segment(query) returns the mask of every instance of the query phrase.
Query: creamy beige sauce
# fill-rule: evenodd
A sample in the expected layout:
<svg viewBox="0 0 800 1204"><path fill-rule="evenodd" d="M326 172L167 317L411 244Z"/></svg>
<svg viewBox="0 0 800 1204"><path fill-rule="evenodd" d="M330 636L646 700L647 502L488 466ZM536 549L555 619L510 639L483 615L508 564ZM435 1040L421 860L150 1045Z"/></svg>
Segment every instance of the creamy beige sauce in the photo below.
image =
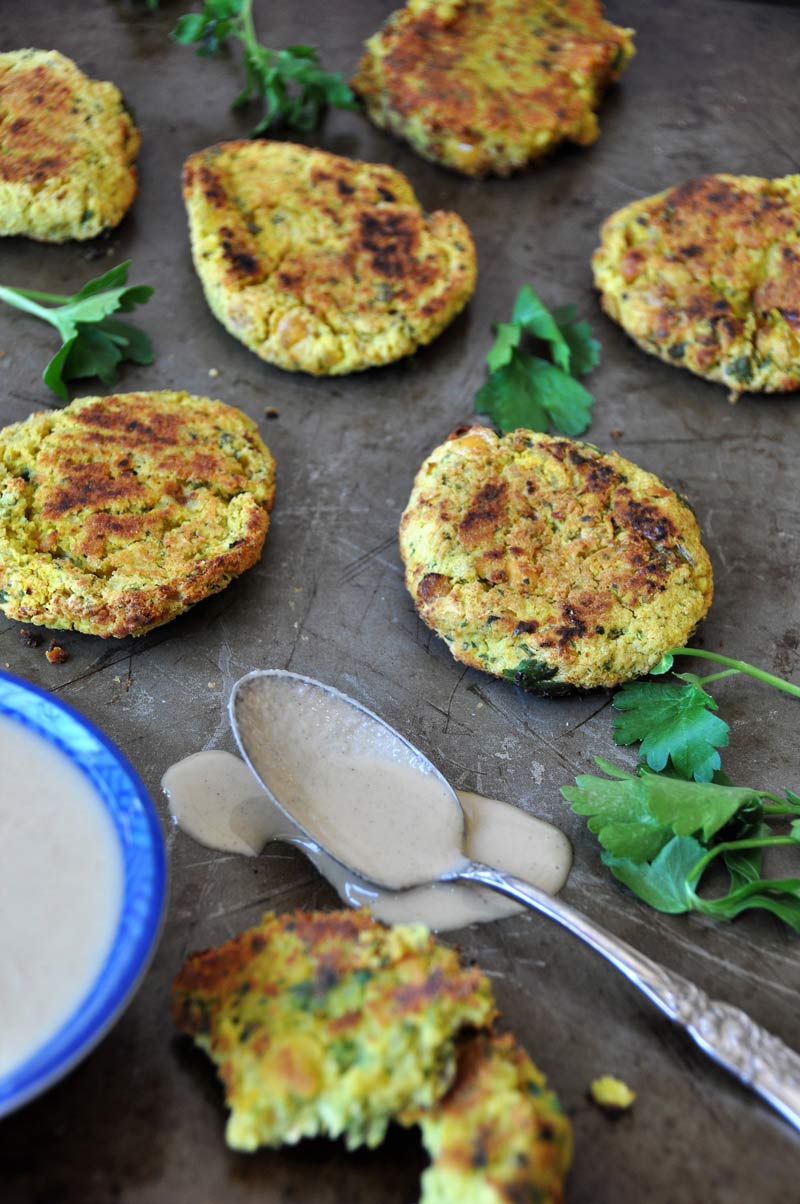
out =
<svg viewBox="0 0 800 1204"><path fill-rule="evenodd" d="M65 756L34 732L14 720L0 716L0 1048L0 1075L11 1071L44 1044L81 1004L102 966L117 927L122 903L123 867L113 825L89 781Z"/></svg>
<svg viewBox="0 0 800 1204"><path fill-rule="evenodd" d="M355 873L388 888L397 890L431 882L463 864L464 818L452 790L439 773L399 735L337 693L308 680L261 671L242 679L234 690L232 705L238 738L258 779L306 834Z"/></svg>
<svg viewBox="0 0 800 1204"><path fill-rule="evenodd" d="M216 850L249 856L257 856L269 840L282 837L289 840L297 830L274 805L243 760L225 751L210 750L193 754L170 767L162 777L161 786L169 801L173 821L188 835L199 843Z"/></svg>
<svg viewBox="0 0 800 1204"><path fill-rule="evenodd" d="M243 761L229 753L217 750L193 754L169 768L161 780L175 821L181 829L204 846L228 852L256 856L270 839L281 839L301 846L345 901L353 906L367 905L384 922L423 922L437 932L500 918L522 911L521 905L496 892L467 883L441 884L416 888L403 892L381 891L359 879L323 853L298 830L271 801ZM457 793L466 814L466 855L516 875L552 894L560 890L567 878L573 857L570 842L558 828L506 803L461 791Z"/></svg>

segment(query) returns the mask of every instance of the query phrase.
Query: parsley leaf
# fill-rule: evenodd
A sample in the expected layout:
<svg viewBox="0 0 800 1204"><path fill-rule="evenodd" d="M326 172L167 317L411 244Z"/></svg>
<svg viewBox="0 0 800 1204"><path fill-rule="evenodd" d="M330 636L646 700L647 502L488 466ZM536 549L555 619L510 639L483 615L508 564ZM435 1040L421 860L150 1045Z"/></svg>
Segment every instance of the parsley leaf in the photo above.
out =
<svg viewBox="0 0 800 1204"><path fill-rule="evenodd" d="M613 781L593 775L582 775L576 778L576 787L562 787L562 793L577 814L590 816L589 829L597 834L602 846L614 857L631 859L637 862L652 861L673 836L690 836L701 833L705 842L720 831L742 807L760 803L760 793L748 788L693 782L652 773L642 768L638 776ZM601 762L605 770L617 768Z"/></svg>
<svg viewBox="0 0 800 1204"><path fill-rule="evenodd" d="M613 731L615 743L624 746L641 741L641 753L650 767L657 772L663 770L670 761L681 777L694 779L699 782L709 782L722 763L717 749L728 745L729 725L712 712L717 710L717 703L695 680L682 683L635 682L626 684L614 696L612 705L620 714L615 717Z"/></svg>
<svg viewBox="0 0 800 1204"><path fill-rule="evenodd" d="M520 288L513 310L511 322L497 324L495 341L486 357L490 376L475 396L475 410L489 416L503 432L521 428L543 431L553 428L570 436L581 435L589 426L593 397L575 378L591 370L599 361L599 344L592 338L587 323L577 320L575 306L569 305L551 313L529 285ZM553 362L525 349L525 344L546 344Z"/></svg>
<svg viewBox="0 0 800 1204"><path fill-rule="evenodd" d="M762 878L763 853L771 846L800 846L800 819L792 820L788 834L775 834L767 821L785 822L794 805L766 802L778 796L718 782L702 783L654 773L642 765L636 777L598 758L598 764L613 780L587 775L576 778L576 786L561 789L576 813L590 816L589 825L605 848L601 858L618 880L654 909L673 914L696 910L717 919L729 920L750 909L767 910L800 932L800 878ZM728 893L710 899L699 895L699 885L712 862L719 859L730 877Z"/></svg>
<svg viewBox="0 0 800 1204"><path fill-rule="evenodd" d="M316 127L325 108L329 106L346 109L356 108L355 98L341 73L332 73L322 69L316 47L300 44L278 50L269 49L258 41L252 14L252 0L205 0L202 11L184 14L178 21L172 33L173 40L185 45L195 45L197 56L215 55L231 36L242 43L245 84L233 103L235 109L253 100L262 101L264 108L263 116L251 132L252 137L261 135L278 122L303 130L310 130Z"/></svg>
<svg viewBox="0 0 800 1204"><path fill-rule="evenodd" d="M684 837L674 837L651 863L638 864L634 861L603 854L602 859L616 878L657 911L674 914L695 910L717 919L730 920L750 909L767 910L800 932L800 878L764 879L757 873L742 884L740 878L731 877L732 889L725 895L712 899L702 898L696 891L692 882L697 866L706 851L696 839Z"/></svg>
<svg viewBox="0 0 800 1204"><path fill-rule="evenodd" d="M523 331L521 326L515 323L499 323L496 327L496 341L487 356L487 362L490 372L494 373L512 361L515 349L519 346Z"/></svg>
<svg viewBox="0 0 800 1204"><path fill-rule="evenodd" d="M575 786L561 789L576 813L586 815L604 850L602 860L618 880L654 909L673 914L696 910L718 920L731 920L749 909L767 910L800 933L800 878L770 878L762 875L765 850L773 846L800 846L800 795L789 790L782 795L734 786L720 768L719 750L728 744L729 726L716 715L717 705L704 688L707 683L743 673L799 698L800 687L747 663L702 649L670 648L650 672L659 675L670 672L676 655L687 655L716 662L725 668L702 679L693 673L675 674L675 681L627 683L615 696L614 740L622 746L640 742L645 761L634 776L599 758L596 762L609 777L578 776ZM728 892L709 899L698 892L706 872L714 862L729 877ZM772 823L784 825L783 833L773 831Z"/></svg>
<svg viewBox="0 0 800 1204"><path fill-rule="evenodd" d="M724 864L730 875L731 886L734 890L758 881L761 877L764 850L761 846L752 848L728 849L722 855ZM768 836L770 830L766 824L760 823L753 835L763 838Z"/></svg>
<svg viewBox="0 0 800 1204"><path fill-rule="evenodd" d="M42 379L62 400L69 401L66 380L96 376L107 384L115 382L118 365L124 361L147 365L154 359L149 336L130 324L109 316L117 312L129 312L150 298L154 290L149 286L128 286L127 279L131 261L126 261L87 283L74 295L66 296L0 286L0 299L41 319L56 327L62 339L62 345L45 368Z"/></svg>
<svg viewBox="0 0 800 1204"><path fill-rule="evenodd" d="M695 895L693 908L716 919L731 920L747 910L756 909L769 911L796 930L800 932L800 878L774 879L758 879L719 898L708 900Z"/></svg>
<svg viewBox="0 0 800 1204"><path fill-rule="evenodd" d="M588 428L593 398L582 385L551 364L534 356L514 353L512 360L493 373L475 396L475 410L489 415L504 432L522 428L545 432L551 425L567 435L579 435Z"/></svg>
<svg viewBox="0 0 800 1204"><path fill-rule="evenodd" d="M558 367L565 372L570 372L570 349L554 317L529 285L524 285L517 296L512 313L512 323L521 327L529 333L550 345L552 357Z"/></svg>
<svg viewBox="0 0 800 1204"><path fill-rule="evenodd" d="M616 857L608 853L602 854L602 860L611 870L615 877L656 910L672 914L679 914L693 909L696 896L688 882L689 874L703 856L706 849L693 837L674 836L661 850L652 862L639 863L628 858Z"/></svg>
<svg viewBox="0 0 800 1204"><path fill-rule="evenodd" d="M553 316L570 351L570 370L574 376L584 376L599 364L601 356L600 343L592 337L588 323L584 320L578 320L576 305L568 304L553 311Z"/></svg>
<svg viewBox="0 0 800 1204"><path fill-rule="evenodd" d="M613 731L615 743L625 746L641 740L641 751L651 769L659 772L669 766L682 777L703 782L711 781L720 768L719 748L727 747L730 727L714 713L718 706L704 688L708 682L744 673L799 698L800 687L747 663L701 649L674 648L667 651L650 671L651 675L663 675L670 671L676 655L689 655L723 664L724 670L703 678L691 673L675 673L681 684L646 681L625 684L614 696L613 707L623 713L615 717Z"/></svg>

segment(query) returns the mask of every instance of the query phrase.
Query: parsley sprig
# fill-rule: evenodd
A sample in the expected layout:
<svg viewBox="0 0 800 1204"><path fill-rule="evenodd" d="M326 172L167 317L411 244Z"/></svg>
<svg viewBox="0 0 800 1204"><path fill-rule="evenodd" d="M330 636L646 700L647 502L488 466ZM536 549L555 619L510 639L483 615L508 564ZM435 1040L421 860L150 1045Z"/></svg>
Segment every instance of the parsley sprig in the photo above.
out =
<svg viewBox="0 0 800 1204"><path fill-rule="evenodd" d="M656 676L671 671L675 656L691 656L725 665L724 670L702 678L692 673L675 673L676 682L640 681L626 684L615 695L612 706L621 713L615 717L613 735L617 745L626 746L641 741L641 754L649 767L658 773L668 767L680 777L709 783L722 766L718 749L728 746L729 725L716 714L717 704L704 687L711 682L739 674L745 674L800 699L800 687L754 666L704 649L674 648L667 653L651 671Z"/></svg>
<svg viewBox="0 0 800 1204"><path fill-rule="evenodd" d="M149 337L131 324L109 316L117 312L129 312L150 298L154 289L145 285L126 285L131 261L126 261L98 277L89 281L77 293L67 296L5 286L0 286L0 300L52 324L61 335L62 345L44 369L43 380L62 400L69 401L66 380L96 376L108 385L115 381L118 366L123 360L148 365L154 358Z"/></svg>
<svg viewBox="0 0 800 1204"><path fill-rule="evenodd" d="M600 362L600 345L592 336L588 324L578 319L576 307L568 304L550 312L530 286L525 284L520 290L513 308L511 322L497 324L495 341L487 356L490 377L475 395L475 410L486 415L505 433L520 428L542 431L552 428L571 436L581 435L589 426L593 397L576 378L586 374ZM534 351L544 344L551 358L547 359Z"/></svg>
<svg viewBox="0 0 800 1204"><path fill-rule="evenodd" d="M800 687L750 664L703 649L671 648L651 671L658 676L671 671L675 656L691 656L722 664L722 670L702 678L692 673L677 673L671 682L640 681L624 685L615 696L614 740L619 746L641 742L642 762L633 774L599 758L597 763L607 776L582 775L561 791L576 813L585 816L603 848L602 859L617 879L653 908L673 914L697 911L719 919L732 919L748 909L766 909L800 932L800 877L771 877L764 872L765 849L800 845L800 795L787 789L783 796L767 791L733 785L721 769L719 750L727 746L730 727L716 714L717 704L704 688L710 682L743 673L800 699ZM720 866L728 875L727 891L710 897L700 891L707 871Z"/></svg>
<svg viewBox="0 0 800 1204"><path fill-rule="evenodd" d="M215 55L231 37L242 43L245 85L232 104L237 109L255 98L264 104L264 115L251 132L254 138L278 122L303 130L315 129L326 106L348 109L357 107L354 95L341 74L328 72L322 68L316 47L306 45L293 45L281 50L271 49L259 43L252 14L252 0L205 0L202 11L183 14L172 33L174 40L185 45L195 45L197 56Z"/></svg>
<svg viewBox="0 0 800 1204"><path fill-rule="evenodd" d="M614 876L654 909L673 914L697 911L718 919L732 919L748 909L768 910L800 932L800 877L763 876L763 855L771 847L800 845L800 796L788 790L783 798L765 791L731 785L725 780L697 783L654 772L644 764L633 775L600 758L596 762L609 777L579 775L574 786L561 789L575 813L589 817L589 826L604 848L602 859ZM712 898L700 894L702 880L712 865L721 863L729 878L727 891ZM785 825L790 818L788 830L776 832L772 824Z"/></svg>

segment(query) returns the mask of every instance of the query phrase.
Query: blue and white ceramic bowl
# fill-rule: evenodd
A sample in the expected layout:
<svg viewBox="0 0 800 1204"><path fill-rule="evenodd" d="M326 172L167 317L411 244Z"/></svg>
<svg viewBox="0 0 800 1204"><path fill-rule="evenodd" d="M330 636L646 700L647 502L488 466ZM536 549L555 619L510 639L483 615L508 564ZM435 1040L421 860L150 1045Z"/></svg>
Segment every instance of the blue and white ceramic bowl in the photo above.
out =
<svg viewBox="0 0 800 1204"><path fill-rule="evenodd" d="M88 779L111 820L119 845L123 870L122 901L116 932L100 972L75 1011L35 1053L0 1078L0 1116L12 1111L56 1082L88 1054L121 1015L143 978L157 944L167 893L166 853L156 811L138 775L117 748L95 726L70 707L41 690L9 674L0 672L0 714L32 730L60 751Z"/></svg>

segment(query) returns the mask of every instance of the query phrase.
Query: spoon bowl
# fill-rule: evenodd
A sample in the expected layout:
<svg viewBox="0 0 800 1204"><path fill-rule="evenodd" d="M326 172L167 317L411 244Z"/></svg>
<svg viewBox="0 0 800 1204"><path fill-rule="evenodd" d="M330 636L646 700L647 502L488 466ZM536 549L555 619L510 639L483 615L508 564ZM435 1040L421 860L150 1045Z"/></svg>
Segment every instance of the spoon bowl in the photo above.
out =
<svg viewBox="0 0 800 1204"><path fill-rule="evenodd" d="M334 688L310 678L280 670L258 670L244 676L232 689L229 707L232 728L241 754L271 800L313 844L371 885L396 892L448 878L467 865L462 849L465 836L465 818L459 799L442 774L422 752L370 710Z"/></svg>
<svg viewBox="0 0 800 1204"><path fill-rule="evenodd" d="M697 986L643 955L564 902L519 879L464 856L465 821L460 801L442 775L418 749L371 711L335 689L312 679L280 670L261 670L248 674L233 687L229 706L231 722L241 753L271 799L316 848L375 887L397 891L438 882L468 881L492 888L553 919L605 957L671 1019L683 1026L702 1050L762 1096L796 1128L800 1130L800 1057L741 1010L708 998Z"/></svg>

